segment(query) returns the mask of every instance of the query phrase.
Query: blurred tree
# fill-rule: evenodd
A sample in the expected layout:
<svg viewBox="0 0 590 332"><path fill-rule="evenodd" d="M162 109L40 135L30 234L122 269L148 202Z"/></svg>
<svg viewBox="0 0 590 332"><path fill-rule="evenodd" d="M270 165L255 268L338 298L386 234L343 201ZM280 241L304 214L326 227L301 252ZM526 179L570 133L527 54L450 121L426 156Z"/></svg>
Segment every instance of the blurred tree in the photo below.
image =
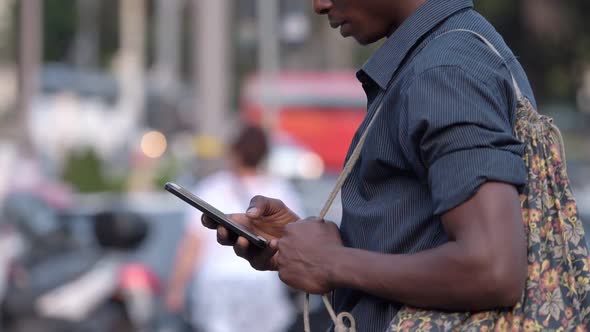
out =
<svg viewBox="0 0 590 332"><path fill-rule="evenodd" d="M34 147L31 141L31 137L27 134L27 130L32 109L33 99L40 89L40 71L43 60L42 42L43 43L43 0L23 0L19 2L19 16L18 61L18 77L17 100L17 120L14 127L17 128L16 143L27 153L35 154Z"/></svg>
<svg viewBox="0 0 590 332"><path fill-rule="evenodd" d="M557 100L574 104L577 90L582 86L584 74L590 66L590 21L585 17L590 11L590 0L476 0L476 9L492 22L516 53L529 75L540 103ZM77 18L77 0L44 0L44 36L45 61L72 61L70 54L74 43ZM109 65L113 54L118 48L118 9L120 0L100 0L100 62L102 66ZM305 45L289 48L289 54L295 54L304 61L317 61L317 57L309 56L314 52L318 53L318 47L307 47L318 44L311 40ZM359 67L368 57L372 49L355 47L355 67ZM182 74L189 73L190 48L182 44ZM239 65L239 72L246 72L254 70L256 65L255 61L247 61L253 57L249 53ZM244 12L254 12L254 1L242 0L237 8ZM314 32L309 35L312 40L322 35L321 30L326 27L322 25L313 24ZM186 18L183 24L183 31L190 30L192 19L189 11L185 11ZM192 39L183 32L183 44L192 44ZM154 0L149 0L149 7L155 7ZM306 68L319 67L311 62Z"/></svg>
<svg viewBox="0 0 590 332"><path fill-rule="evenodd" d="M76 190L83 193L100 192L118 192L123 191L126 181L123 179L110 179L105 174L103 161L99 157L97 153L92 148L81 150L73 151L68 154L63 168L62 179Z"/></svg>
<svg viewBox="0 0 590 332"><path fill-rule="evenodd" d="M160 88L166 97L175 90L180 82L180 70L181 52L180 41L182 37L181 31L182 25L182 12L185 8L186 4L183 0L156 0L155 21L156 29L155 38L155 53L154 74L159 90Z"/></svg>
<svg viewBox="0 0 590 332"><path fill-rule="evenodd" d="M75 151L68 154L65 164L63 174L63 180L73 186L72 187L81 192L93 192L100 191L108 186L102 170L102 163L97 154L92 149L88 149L81 151Z"/></svg>
<svg viewBox="0 0 590 332"><path fill-rule="evenodd" d="M101 2L93 0L77 0L77 26L74 44L73 56L75 65L80 68L96 68L98 64L100 34L98 21L100 13L100 8Z"/></svg>
<svg viewBox="0 0 590 332"><path fill-rule="evenodd" d="M45 0L43 10L43 52L45 61L56 62L62 62L67 61L75 39L77 19L76 0Z"/></svg>
<svg viewBox="0 0 590 332"><path fill-rule="evenodd" d="M481 0L476 2L476 8L491 21L513 49L527 72L531 81L537 97L540 103L555 101L559 101L573 104L583 76L583 71L579 69L590 61L590 22L585 18L590 9L590 2L583 0L564 1L554 0L523 0L519 1L503 0Z"/></svg>
<svg viewBox="0 0 590 332"><path fill-rule="evenodd" d="M81 28L86 31L85 35L91 35L98 39L91 42L96 42L98 54L83 54L84 60L94 65L97 60L101 66L107 66L118 47L118 4L120 0L44 0L43 26L44 36L44 61L49 62L63 62L73 64L76 60L76 53L75 48L85 46L80 45L80 41L76 42L78 26L86 23L90 25ZM83 17L78 16L88 16L97 21L98 27L94 32L93 22L83 22ZM87 13L94 9L96 13ZM94 59L95 55L99 59Z"/></svg>
<svg viewBox="0 0 590 332"><path fill-rule="evenodd" d="M15 62L15 39L14 37L15 31L14 27L15 23L15 11L14 0L5 0L0 2L0 78L3 88L0 92L0 118L4 116L6 113L14 108L16 102L15 97L17 94L17 72Z"/></svg>
<svg viewBox="0 0 590 332"><path fill-rule="evenodd" d="M166 183L173 179L177 178L180 174L181 166L177 161L172 158L167 158L160 163L157 168L153 180L153 184L155 188L163 188Z"/></svg>
<svg viewBox="0 0 590 332"><path fill-rule="evenodd" d="M118 11L120 7L118 2L122 0L99 0L101 3L99 22L100 26L99 31L99 43L100 47L99 64L106 68L111 65L112 58L119 48L119 33L120 23Z"/></svg>

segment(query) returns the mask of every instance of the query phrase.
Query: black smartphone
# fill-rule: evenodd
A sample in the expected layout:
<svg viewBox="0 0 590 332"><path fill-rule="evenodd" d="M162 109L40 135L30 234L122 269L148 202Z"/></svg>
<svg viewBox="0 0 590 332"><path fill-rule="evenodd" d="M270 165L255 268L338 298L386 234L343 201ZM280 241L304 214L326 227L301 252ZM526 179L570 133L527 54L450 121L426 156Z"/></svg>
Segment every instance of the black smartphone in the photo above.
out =
<svg viewBox="0 0 590 332"><path fill-rule="evenodd" d="M186 189L174 183L169 182L165 184L165 189L190 205L196 208L213 220L219 224L225 227L231 232L237 235L245 238L250 242L258 247L263 249L268 245L268 241L266 239L251 232L241 225L236 223L230 219L222 212L212 206L203 200L199 198Z"/></svg>

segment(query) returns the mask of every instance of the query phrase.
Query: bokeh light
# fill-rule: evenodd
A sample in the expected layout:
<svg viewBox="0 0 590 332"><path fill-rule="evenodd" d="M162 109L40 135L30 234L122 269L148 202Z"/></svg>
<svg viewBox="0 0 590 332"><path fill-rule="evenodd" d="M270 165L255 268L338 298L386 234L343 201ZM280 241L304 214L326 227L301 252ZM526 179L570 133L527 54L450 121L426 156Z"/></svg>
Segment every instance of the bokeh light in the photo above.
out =
<svg viewBox="0 0 590 332"><path fill-rule="evenodd" d="M142 151L147 157L152 158L158 158L162 156L165 152L167 148L167 141L165 136L161 132L155 131L150 131L143 135L140 146Z"/></svg>

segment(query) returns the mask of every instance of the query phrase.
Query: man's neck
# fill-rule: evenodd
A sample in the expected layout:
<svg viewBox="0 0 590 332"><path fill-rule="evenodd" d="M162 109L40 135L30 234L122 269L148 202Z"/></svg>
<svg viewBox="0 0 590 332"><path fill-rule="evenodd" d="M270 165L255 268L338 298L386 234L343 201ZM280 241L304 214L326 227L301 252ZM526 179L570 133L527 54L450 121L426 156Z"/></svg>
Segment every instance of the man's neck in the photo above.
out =
<svg viewBox="0 0 590 332"><path fill-rule="evenodd" d="M256 168L244 167L238 167L234 169L234 174L239 177L252 177L258 175L258 171Z"/></svg>

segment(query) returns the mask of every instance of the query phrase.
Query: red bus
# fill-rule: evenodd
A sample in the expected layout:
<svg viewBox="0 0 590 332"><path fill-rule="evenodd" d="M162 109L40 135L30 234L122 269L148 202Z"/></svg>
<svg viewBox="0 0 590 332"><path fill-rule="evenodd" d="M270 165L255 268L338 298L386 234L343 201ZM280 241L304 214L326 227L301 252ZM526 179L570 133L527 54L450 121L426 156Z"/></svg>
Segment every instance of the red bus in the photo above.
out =
<svg viewBox="0 0 590 332"><path fill-rule="evenodd" d="M242 90L240 112L244 119L249 123L261 124L264 111L272 108L275 112L275 134L288 136L298 143L319 155L324 163L325 170L329 172L337 172L342 169L343 163L350 143L355 132L366 114L366 96L353 71L323 72L294 72L280 72L274 81L261 80L260 76L255 75L248 78L245 82Z"/></svg>

